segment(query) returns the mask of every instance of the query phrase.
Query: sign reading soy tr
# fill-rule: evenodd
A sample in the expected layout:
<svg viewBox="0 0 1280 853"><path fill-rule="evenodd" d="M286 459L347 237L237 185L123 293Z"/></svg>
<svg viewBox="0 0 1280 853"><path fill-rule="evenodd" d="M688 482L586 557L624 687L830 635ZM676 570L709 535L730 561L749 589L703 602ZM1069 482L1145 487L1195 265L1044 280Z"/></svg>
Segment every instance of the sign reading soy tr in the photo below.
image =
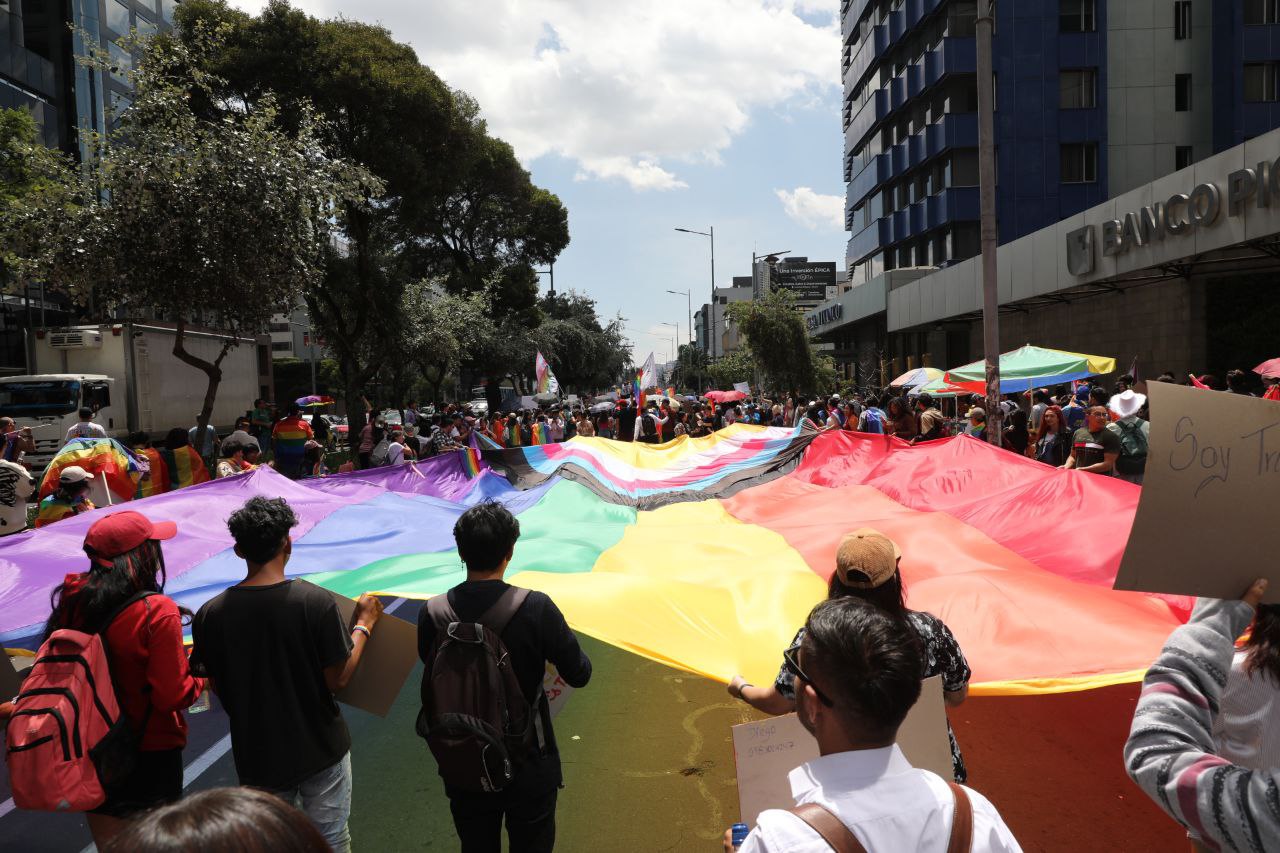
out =
<svg viewBox="0 0 1280 853"><path fill-rule="evenodd" d="M1169 236L1178 237L1199 228L1212 226L1218 221L1223 207L1222 193L1216 184L1207 182L1198 185L1189 193L1176 193L1168 199L1125 214L1123 219L1113 219L1101 223L1101 244L1104 257L1112 257L1124 254L1134 247L1144 247ZM1262 162L1255 169L1245 168L1228 175L1226 206L1230 217L1243 215L1251 201L1260 209L1269 208L1274 201L1280 202L1280 159L1274 163ZM1095 226L1087 225L1067 234L1067 270L1076 277L1093 274L1095 266Z"/></svg>

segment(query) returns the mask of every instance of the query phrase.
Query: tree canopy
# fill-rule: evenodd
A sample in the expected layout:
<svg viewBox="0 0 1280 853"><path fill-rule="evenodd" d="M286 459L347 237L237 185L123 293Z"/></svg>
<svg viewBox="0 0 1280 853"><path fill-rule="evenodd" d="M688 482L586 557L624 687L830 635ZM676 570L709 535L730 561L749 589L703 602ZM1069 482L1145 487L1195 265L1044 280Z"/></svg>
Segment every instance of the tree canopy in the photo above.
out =
<svg viewBox="0 0 1280 853"><path fill-rule="evenodd" d="M835 377L823 356L815 350L809 339L803 316L796 309L794 298L788 290L776 289L757 300L734 303L727 307L727 317L739 325L741 333L747 340L753 365L762 373L766 387L777 392L796 392L828 387Z"/></svg>
<svg viewBox="0 0 1280 853"><path fill-rule="evenodd" d="M156 38L136 45L143 58L130 76L134 88L133 105L115 118L107 134L85 134L94 156L76 172L75 203L41 207L47 239L25 271L81 299L91 299L98 307L148 311L178 324L173 355L208 375L208 388L199 424L207 423L221 377L220 365L238 336L264 331L273 313L289 311L303 294L324 278L332 235L344 225L345 215L381 191L381 183L361 167L328 154L320 143L324 125L306 108L298 109L289 128L282 124L273 98L264 97L252 112L222 98L220 80L198 72L207 55L220 49L217 35L204 29L187 42ZM208 361L185 350L186 327L203 321L231 333L218 356ZM220 105L219 117L196 114L191 105L202 100ZM110 58L96 55L87 60L105 70Z"/></svg>
<svg viewBox="0 0 1280 853"><path fill-rule="evenodd" d="M448 86L404 44L395 41L385 28L342 19L321 20L274 0L256 17L233 9L220 0L186 0L177 10L178 38L189 41L204 27L217 26L224 30L226 49L209 57L205 69L224 82L218 96L199 105L213 116L225 115L227 102L252 113L265 103L274 103L287 121L302 122L311 108L328 121L320 143L329 156L361 164L381 181L384 189L365 203L351 203L342 218L342 233L328 259L325 275L307 292L307 307L341 367L349 406L388 360L397 358L384 331L412 282L428 279L455 295L486 293L496 323L518 315L527 325L538 294L534 265L550 263L569 242L567 215L557 196L535 186L508 144L490 136L473 98Z"/></svg>

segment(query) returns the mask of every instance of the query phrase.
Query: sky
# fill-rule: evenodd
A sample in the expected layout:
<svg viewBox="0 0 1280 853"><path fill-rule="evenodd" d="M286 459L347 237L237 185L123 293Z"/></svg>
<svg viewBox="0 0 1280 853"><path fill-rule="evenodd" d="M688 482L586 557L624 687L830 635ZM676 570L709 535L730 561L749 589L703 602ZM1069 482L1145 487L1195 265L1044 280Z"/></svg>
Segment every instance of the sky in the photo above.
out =
<svg viewBox="0 0 1280 853"><path fill-rule="evenodd" d="M342 17L383 25L448 83L476 97L492 134L510 142L536 183L557 194L568 210L571 243L555 263L555 286L592 296L603 319L621 314L638 364L652 350L660 363L670 357L678 323L677 343L690 340L687 290L695 311L711 297L711 252L708 238L676 232L676 227L715 232L715 285L723 287L750 273L752 253L785 253L844 266L843 204L839 0L646 0L640 3L580 0L291 0L295 6L321 18ZM246 11L260 12L262 0L231 0Z"/></svg>

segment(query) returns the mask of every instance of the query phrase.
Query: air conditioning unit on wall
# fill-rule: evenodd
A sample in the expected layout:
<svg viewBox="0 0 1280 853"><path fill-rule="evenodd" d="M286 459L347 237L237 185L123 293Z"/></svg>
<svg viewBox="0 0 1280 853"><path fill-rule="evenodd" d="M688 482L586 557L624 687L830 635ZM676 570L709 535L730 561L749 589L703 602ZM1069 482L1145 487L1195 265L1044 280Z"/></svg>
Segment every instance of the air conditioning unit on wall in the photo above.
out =
<svg viewBox="0 0 1280 853"><path fill-rule="evenodd" d="M54 349L69 349L102 348L102 333L98 330L73 330L55 331L49 334L50 346Z"/></svg>

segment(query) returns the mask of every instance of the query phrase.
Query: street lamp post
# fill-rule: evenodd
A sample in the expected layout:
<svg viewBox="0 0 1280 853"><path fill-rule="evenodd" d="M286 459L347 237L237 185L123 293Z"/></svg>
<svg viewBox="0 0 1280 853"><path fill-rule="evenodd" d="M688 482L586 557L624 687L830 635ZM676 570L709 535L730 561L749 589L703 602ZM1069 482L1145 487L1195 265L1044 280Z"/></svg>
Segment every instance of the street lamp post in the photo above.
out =
<svg viewBox="0 0 1280 853"><path fill-rule="evenodd" d="M677 360L677 354L676 343L679 333L679 325L670 323L659 323L661 325L675 328L675 334L672 339L672 360Z"/></svg>
<svg viewBox="0 0 1280 853"><path fill-rule="evenodd" d="M714 238L714 227L710 225L708 233L695 230L682 228L674 228L678 232L705 236L709 236L711 259L710 265L711 277L710 304L711 308L710 325L709 356L714 358L716 334L715 323L716 289L715 284L715 261Z"/></svg>
<svg viewBox="0 0 1280 853"><path fill-rule="evenodd" d="M692 328L693 322L693 314L691 304L691 290L681 291L667 290L667 293L674 295L685 295L687 300L688 316L688 330L689 336L688 338L690 346L696 348L696 336ZM676 360L679 360L677 355Z"/></svg>

